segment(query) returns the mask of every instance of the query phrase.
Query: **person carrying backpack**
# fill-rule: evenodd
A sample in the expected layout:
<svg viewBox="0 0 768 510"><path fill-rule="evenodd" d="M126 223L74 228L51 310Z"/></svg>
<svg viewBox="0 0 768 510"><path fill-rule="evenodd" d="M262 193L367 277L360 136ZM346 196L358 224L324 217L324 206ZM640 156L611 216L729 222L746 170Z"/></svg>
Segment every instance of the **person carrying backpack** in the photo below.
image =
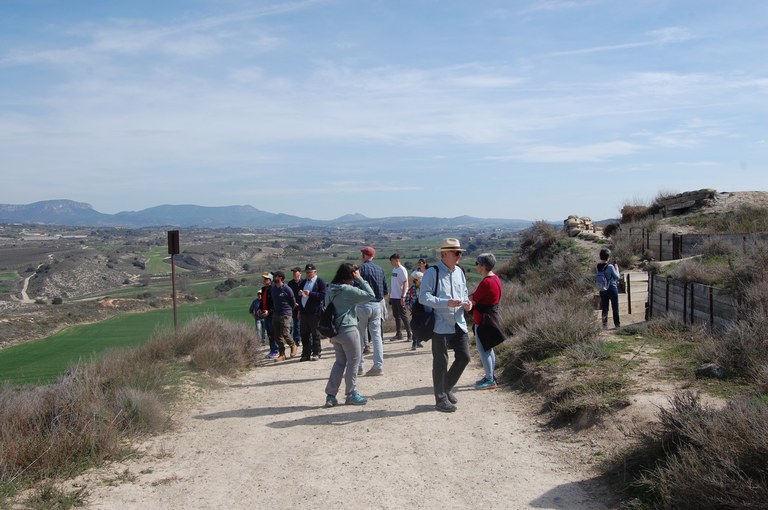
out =
<svg viewBox="0 0 768 510"><path fill-rule="evenodd" d="M339 404L337 395L343 378L345 382L345 404L352 405L365 405L368 399L361 396L357 389L358 368L362 354L362 346L360 341L356 311L356 305L372 301L375 295L369 283L362 278L358 267L349 263L342 263L339 267L334 278L328 287L324 300L326 307L332 302L336 310L338 334L331 339L335 352L335 360L326 387L326 407L333 407Z"/></svg>
<svg viewBox="0 0 768 510"><path fill-rule="evenodd" d="M618 266L615 262L609 263L611 255L610 249L602 248L599 253L600 262L596 266L596 284L600 295L602 327L607 328L609 301L612 309L614 327L619 329L620 323L618 301L618 283L620 276Z"/></svg>

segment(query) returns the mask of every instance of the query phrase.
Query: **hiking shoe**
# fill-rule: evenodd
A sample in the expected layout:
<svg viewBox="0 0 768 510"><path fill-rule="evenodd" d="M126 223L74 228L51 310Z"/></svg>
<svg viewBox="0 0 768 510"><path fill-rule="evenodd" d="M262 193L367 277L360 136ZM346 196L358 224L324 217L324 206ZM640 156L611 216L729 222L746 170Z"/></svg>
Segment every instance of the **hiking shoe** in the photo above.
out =
<svg viewBox="0 0 768 510"><path fill-rule="evenodd" d="M480 382L479 380L475 385L475 388L478 389L482 390L487 389L493 389L497 388L496 380L487 378L483 378Z"/></svg>
<svg viewBox="0 0 768 510"><path fill-rule="evenodd" d="M445 398L436 403L435 408L437 411L449 413L457 411L457 407L453 404L446 398Z"/></svg>
<svg viewBox="0 0 768 510"><path fill-rule="evenodd" d="M278 355L279 354L275 352L271 352L264 357L267 359L275 359Z"/></svg>
<svg viewBox="0 0 768 510"><path fill-rule="evenodd" d="M320 356L315 355L312 355L310 358L311 361L318 361L319 357Z"/></svg>
<svg viewBox="0 0 768 510"><path fill-rule="evenodd" d="M454 392L452 391L448 391L447 394L447 399L451 404L455 404L458 403L458 400Z"/></svg>
<svg viewBox="0 0 768 510"><path fill-rule="evenodd" d="M353 391L351 394L347 395L345 402L346 405L365 405L367 402L367 398L360 395L357 391Z"/></svg>
<svg viewBox="0 0 768 510"><path fill-rule="evenodd" d="M325 407L333 407L338 405L338 401L336 397L330 394L326 396Z"/></svg>
<svg viewBox="0 0 768 510"><path fill-rule="evenodd" d="M295 344L290 346L290 357L292 358L296 356L297 352L297 347Z"/></svg>
<svg viewBox="0 0 768 510"><path fill-rule="evenodd" d="M417 350L416 344L412 344L411 349L409 350L413 351Z"/></svg>
<svg viewBox="0 0 768 510"><path fill-rule="evenodd" d="M276 362L285 361L286 359L286 357L284 353L282 353L278 355L274 358L275 363Z"/></svg>
<svg viewBox="0 0 768 510"><path fill-rule="evenodd" d="M391 341L395 341L402 340L403 338L402 334L397 334L393 337L392 337Z"/></svg>
<svg viewBox="0 0 768 510"><path fill-rule="evenodd" d="M424 346L422 342L420 341L416 343L416 347L419 348L423 348Z"/></svg>
<svg viewBox="0 0 768 510"><path fill-rule="evenodd" d="M366 346L363 350L363 354L368 354L370 353L370 349L366 344Z"/></svg>
<svg viewBox="0 0 768 510"><path fill-rule="evenodd" d="M379 367L373 367L364 375L369 376L384 376L383 369Z"/></svg>

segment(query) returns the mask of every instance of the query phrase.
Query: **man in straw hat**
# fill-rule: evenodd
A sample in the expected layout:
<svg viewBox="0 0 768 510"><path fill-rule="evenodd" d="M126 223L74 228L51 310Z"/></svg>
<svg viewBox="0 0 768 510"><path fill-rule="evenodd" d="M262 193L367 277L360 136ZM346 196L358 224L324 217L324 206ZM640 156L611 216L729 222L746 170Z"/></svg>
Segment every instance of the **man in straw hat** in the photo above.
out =
<svg viewBox="0 0 768 510"><path fill-rule="evenodd" d="M465 275L458 262L465 250L461 248L459 239L453 238L445 238L439 248L440 260L436 265L429 268L424 272L419 293L419 301L425 306L432 308L435 313L435 323L432 344L433 366L432 370L434 391L436 402L436 410L443 412L455 412L457 400L453 390L470 360L468 329L463 312L472 310L472 305L469 299ZM454 350L454 362L449 366L449 348Z"/></svg>

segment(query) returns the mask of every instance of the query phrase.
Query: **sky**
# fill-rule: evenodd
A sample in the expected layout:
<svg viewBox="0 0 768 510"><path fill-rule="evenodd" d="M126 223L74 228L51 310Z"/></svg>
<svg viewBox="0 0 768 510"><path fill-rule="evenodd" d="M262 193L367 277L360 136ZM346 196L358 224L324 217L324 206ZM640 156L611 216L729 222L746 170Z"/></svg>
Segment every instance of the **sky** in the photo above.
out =
<svg viewBox="0 0 768 510"><path fill-rule="evenodd" d="M325 220L356 212L372 218L395 216L477 217L558 221L572 214L600 219L617 217L623 204L649 204L657 195L709 188L724 191L768 191L768 3L764 0L316 0L294 1L228 0L134 0L123 2L80 0L0 0L0 204L25 204L43 200L71 199L110 214L168 204L249 205L265 211Z"/></svg>

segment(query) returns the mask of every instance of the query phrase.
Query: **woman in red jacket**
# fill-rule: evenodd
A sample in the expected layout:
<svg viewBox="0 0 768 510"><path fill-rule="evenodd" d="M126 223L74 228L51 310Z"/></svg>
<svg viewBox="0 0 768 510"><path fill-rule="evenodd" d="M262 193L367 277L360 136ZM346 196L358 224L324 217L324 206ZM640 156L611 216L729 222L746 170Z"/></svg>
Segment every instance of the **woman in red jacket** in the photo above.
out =
<svg viewBox="0 0 768 510"><path fill-rule="evenodd" d="M501 297L502 289L501 282L498 276L493 272L496 262L495 256L490 253L483 253L478 256L475 263L478 271L483 277L475 290L470 296L473 306L473 322L475 326L476 345L485 371L485 376L474 384L476 389L492 389L498 386L494 375L495 365L495 353L493 348L485 349L482 344L482 339L478 334L478 325L482 323L483 313L497 308Z"/></svg>

